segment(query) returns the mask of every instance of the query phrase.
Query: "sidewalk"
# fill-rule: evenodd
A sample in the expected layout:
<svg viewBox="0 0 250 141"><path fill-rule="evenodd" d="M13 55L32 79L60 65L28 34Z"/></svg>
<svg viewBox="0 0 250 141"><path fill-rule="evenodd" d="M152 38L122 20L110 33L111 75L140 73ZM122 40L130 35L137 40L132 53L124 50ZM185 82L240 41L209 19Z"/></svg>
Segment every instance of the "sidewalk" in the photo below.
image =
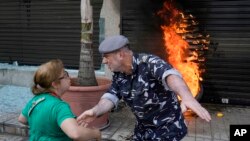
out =
<svg viewBox="0 0 250 141"><path fill-rule="evenodd" d="M249 121L250 113L250 107L244 106L221 105L213 104L203 104L209 111L212 116L212 121L208 123L202 120L193 113L188 111L185 115L188 127L188 135L182 141L229 141L229 125L234 124L250 124L250 119ZM118 110L110 113L110 126L102 131L103 140L124 141L129 138L133 131L135 119L128 107L124 106ZM0 113L0 141L28 141L28 129L24 126L17 122L17 118L20 113L10 113L2 111ZM219 112L223 114L222 118L218 115ZM1 87L0 89L0 96L1 94Z"/></svg>

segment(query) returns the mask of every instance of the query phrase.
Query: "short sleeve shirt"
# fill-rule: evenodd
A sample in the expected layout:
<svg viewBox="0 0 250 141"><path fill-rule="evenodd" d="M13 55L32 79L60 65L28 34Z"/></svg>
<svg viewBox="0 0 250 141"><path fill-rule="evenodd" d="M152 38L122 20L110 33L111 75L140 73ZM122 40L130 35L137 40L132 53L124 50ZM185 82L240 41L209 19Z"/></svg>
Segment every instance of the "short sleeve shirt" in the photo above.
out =
<svg viewBox="0 0 250 141"><path fill-rule="evenodd" d="M165 79L168 75L173 74L180 75L177 71L173 69L171 65L166 62L158 57L153 55L143 54L133 54L133 64L132 68L133 72L132 75L127 75L123 73L118 72L114 73L113 78L112 84L110 88L105 95L114 95L119 99L123 99L130 107L137 119L137 127L141 131L146 128L153 128L176 125L178 132L183 132L183 135L186 131L186 125L184 124L184 120L177 97L168 87L165 81Z"/></svg>
<svg viewBox="0 0 250 141"><path fill-rule="evenodd" d="M53 96L48 93L44 93L36 96L29 101L26 105L22 111L22 113L26 118L30 127L30 140L39 141L71 141L71 139L64 133L60 127L62 122L66 119L69 118L75 118L76 116L72 113L69 105L65 102Z"/></svg>

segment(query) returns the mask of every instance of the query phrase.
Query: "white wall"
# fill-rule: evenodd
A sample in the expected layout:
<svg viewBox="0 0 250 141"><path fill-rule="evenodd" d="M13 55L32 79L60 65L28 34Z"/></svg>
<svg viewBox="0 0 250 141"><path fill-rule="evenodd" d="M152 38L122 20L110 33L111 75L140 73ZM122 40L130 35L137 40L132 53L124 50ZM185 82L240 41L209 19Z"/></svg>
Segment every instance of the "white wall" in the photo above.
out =
<svg viewBox="0 0 250 141"><path fill-rule="evenodd" d="M104 28L105 38L113 35L117 35L120 34L120 0L103 0L103 5L101 11L100 17L105 19ZM112 72L108 69L106 65L105 65L104 69L105 71L105 75L110 78L112 77Z"/></svg>
<svg viewBox="0 0 250 141"><path fill-rule="evenodd" d="M120 34L120 27L119 29L120 21L120 0L103 0L103 5L101 11L100 17L105 19L105 37L111 36L114 35Z"/></svg>

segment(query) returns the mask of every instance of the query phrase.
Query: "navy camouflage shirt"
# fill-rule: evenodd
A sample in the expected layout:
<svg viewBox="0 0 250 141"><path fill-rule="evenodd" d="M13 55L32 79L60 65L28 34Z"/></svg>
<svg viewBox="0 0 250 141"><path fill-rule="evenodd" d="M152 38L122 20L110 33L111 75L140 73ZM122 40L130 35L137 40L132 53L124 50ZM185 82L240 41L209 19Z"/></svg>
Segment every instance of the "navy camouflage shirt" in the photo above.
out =
<svg viewBox="0 0 250 141"><path fill-rule="evenodd" d="M115 104L121 99L123 99L131 109L137 119L133 140L162 140L166 141L179 140L185 136L187 130L177 97L168 87L166 83L165 79L168 75L172 74L181 76L171 65L167 63L163 60L156 56L147 54L134 54L133 56L132 75L128 75L119 72L115 72L113 76L112 84L109 90L104 94L102 98L106 98L110 100Z"/></svg>

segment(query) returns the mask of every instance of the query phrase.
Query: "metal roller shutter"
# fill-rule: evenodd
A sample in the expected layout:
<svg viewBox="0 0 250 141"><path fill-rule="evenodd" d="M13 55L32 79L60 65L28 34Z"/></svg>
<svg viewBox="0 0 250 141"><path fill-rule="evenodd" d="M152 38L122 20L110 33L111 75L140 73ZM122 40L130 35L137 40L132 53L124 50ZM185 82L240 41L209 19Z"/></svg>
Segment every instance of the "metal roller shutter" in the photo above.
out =
<svg viewBox="0 0 250 141"><path fill-rule="evenodd" d="M202 82L204 89L204 93L201 100L203 102L222 103L229 104L250 105L250 72L249 74L250 66L250 6L250 0L244 0L240 1L236 0L225 1L215 0L176 0L184 10L186 12L192 13L197 18L200 30L206 31L210 36L210 42L211 40L210 48L211 52L206 55L206 72L204 75L204 81ZM163 48L161 31L159 28L159 21L155 17L154 13L161 7L164 0L140 0L136 1L130 0L121 0L121 33L129 37L132 43L132 49L138 52L150 52L162 56L162 48Z"/></svg>
<svg viewBox="0 0 250 141"><path fill-rule="evenodd" d="M204 78L204 92L203 101L213 102L220 103L237 104L244 105L250 105L250 72L249 74L250 66L250 0L234 0L228 1L206 0L208 1L196 0L186 1L182 0L183 4L185 8L191 10L194 14L199 20L201 24L201 28L207 31L211 36L211 47L214 47L214 52L208 56L206 64L207 68Z"/></svg>
<svg viewBox="0 0 250 141"><path fill-rule="evenodd" d="M78 69L80 50L80 32L81 28L80 7L80 0L7 0L0 0L0 62L9 63L16 61L22 65L38 65L50 59L59 58L63 60L66 67ZM102 4L102 0L94 0L92 2L94 14L94 32L93 37L94 41L93 45L94 50L95 66L96 69L100 67L101 58L97 50L99 43L99 21L100 11Z"/></svg>

